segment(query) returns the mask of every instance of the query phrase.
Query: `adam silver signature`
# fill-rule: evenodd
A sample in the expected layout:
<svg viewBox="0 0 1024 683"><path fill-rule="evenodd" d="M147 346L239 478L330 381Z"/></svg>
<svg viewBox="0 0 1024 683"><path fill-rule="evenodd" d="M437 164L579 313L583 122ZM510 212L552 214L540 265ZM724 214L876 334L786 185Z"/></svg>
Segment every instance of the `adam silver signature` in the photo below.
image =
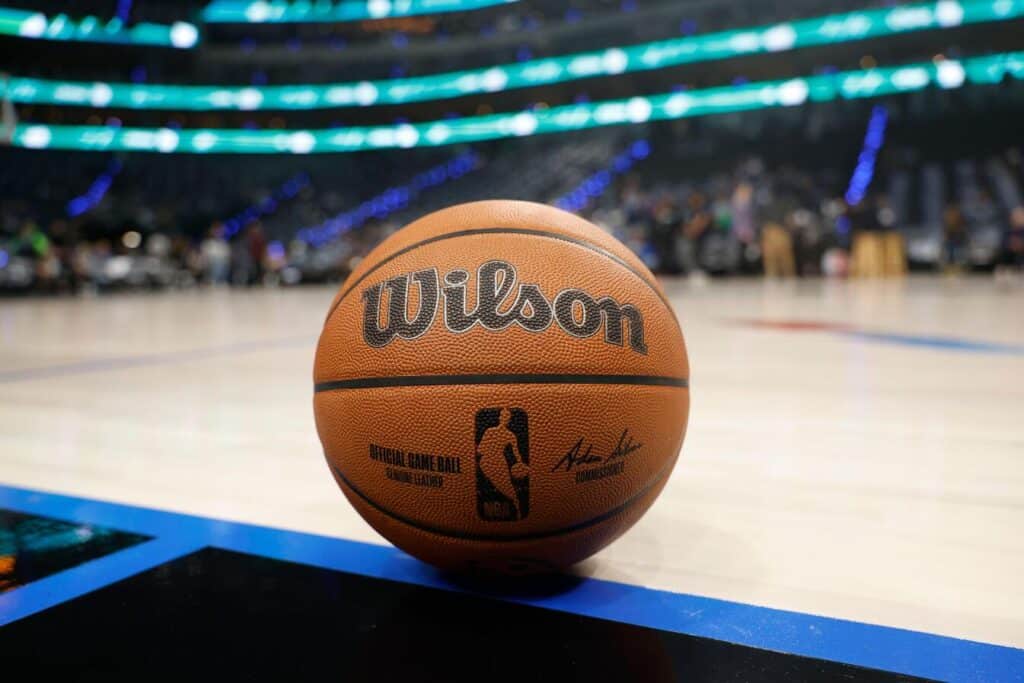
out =
<svg viewBox="0 0 1024 683"><path fill-rule="evenodd" d="M623 430L614 449L606 456L594 454L592 444L586 444L582 436L570 449L562 459L550 471L572 471L574 467L612 462L625 457L641 448L643 444L634 441L627 428Z"/></svg>

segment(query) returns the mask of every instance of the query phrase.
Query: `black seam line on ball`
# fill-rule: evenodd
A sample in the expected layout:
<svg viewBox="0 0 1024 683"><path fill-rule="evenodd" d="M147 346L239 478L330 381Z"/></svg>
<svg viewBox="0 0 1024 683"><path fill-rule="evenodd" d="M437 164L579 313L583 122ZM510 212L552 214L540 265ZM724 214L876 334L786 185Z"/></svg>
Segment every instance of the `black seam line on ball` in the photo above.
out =
<svg viewBox="0 0 1024 683"><path fill-rule="evenodd" d="M564 384L583 385L604 384L658 386L678 388L689 388L688 378L641 375L558 374L463 374L456 375L384 376L328 381L315 384L315 393L339 390L398 387L472 385L537 384Z"/></svg>
<svg viewBox="0 0 1024 683"><path fill-rule="evenodd" d="M597 245L585 240L579 239L548 231L523 228L476 228L439 235L413 244L403 248L382 259L344 291L329 311L325 320L325 325L342 301L365 279L378 269L395 258L425 245L453 238L486 234L515 234L550 238L578 245L611 259L635 275L649 287L665 305L674 320L675 313L665 296L640 272L623 259Z"/></svg>
<svg viewBox="0 0 1024 683"><path fill-rule="evenodd" d="M433 526L416 521L387 509L372 499L352 484L333 463L329 465L332 471L349 489L365 502L382 514L419 530L438 535L463 540L497 542L517 542L535 540L569 534L603 522L623 512L645 495L670 473L678 455L666 463L651 480L632 496L617 506L597 516L569 526L551 530L509 535L483 534L470 533Z"/></svg>

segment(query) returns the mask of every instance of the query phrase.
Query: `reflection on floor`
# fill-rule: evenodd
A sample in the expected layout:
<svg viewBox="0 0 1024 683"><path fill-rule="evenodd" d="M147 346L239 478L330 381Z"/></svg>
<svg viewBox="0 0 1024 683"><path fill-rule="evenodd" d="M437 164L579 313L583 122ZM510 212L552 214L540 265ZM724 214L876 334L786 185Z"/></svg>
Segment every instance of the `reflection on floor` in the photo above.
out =
<svg viewBox="0 0 1024 683"><path fill-rule="evenodd" d="M0 509L0 593L25 585L34 581L147 540L146 536L122 532L99 526L73 523Z"/></svg>

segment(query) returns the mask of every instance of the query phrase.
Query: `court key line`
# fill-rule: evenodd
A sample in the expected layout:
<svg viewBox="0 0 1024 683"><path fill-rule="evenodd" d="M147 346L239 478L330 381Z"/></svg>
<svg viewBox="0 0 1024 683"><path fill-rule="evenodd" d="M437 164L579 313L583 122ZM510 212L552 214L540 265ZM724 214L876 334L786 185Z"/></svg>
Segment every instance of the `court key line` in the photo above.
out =
<svg viewBox="0 0 1024 683"><path fill-rule="evenodd" d="M308 345L312 348L316 338L311 336L284 338L273 340L234 343L220 346L202 347L169 352L132 356L126 356L92 359L61 364L20 369L0 371L0 384L39 379L43 379L143 367L176 364L208 359L238 353L243 353Z"/></svg>
<svg viewBox="0 0 1024 683"><path fill-rule="evenodd" d="M445 575L392 547L168 512L0 485L0 508L149 535L157 540L114 553L89 564L104 562L82 592L100 589L102 581L112 582L185 555L201 545L449 591L467 593L549 609L782 652L940 680L965 681L1020 680L1024 677L1024 650L909 630L801 613L584 577L560 594L545 596L485 593L452 583ZM59 600L50 599L46 590L29 590L33 584L10 591L0 603L0 623L6 623L78 596L72 588L77 580L74 568L39 581L60 587Z"/></svg>

